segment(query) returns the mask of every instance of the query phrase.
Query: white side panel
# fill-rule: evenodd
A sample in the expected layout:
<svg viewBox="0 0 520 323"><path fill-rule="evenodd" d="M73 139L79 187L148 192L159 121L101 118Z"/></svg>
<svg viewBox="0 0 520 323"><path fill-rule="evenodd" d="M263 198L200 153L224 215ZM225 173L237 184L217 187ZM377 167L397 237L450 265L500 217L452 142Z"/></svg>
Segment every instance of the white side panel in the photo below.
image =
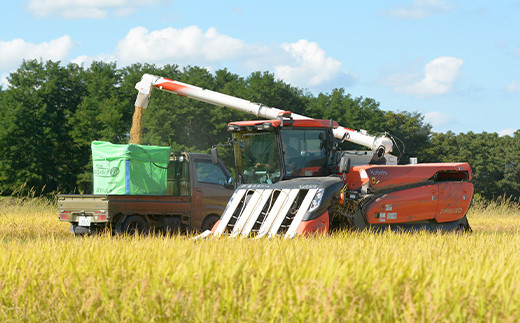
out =
<svg viewBox="0 0 520 323"><path fill-rule="evenodd" d="M298 211L287 232L286 233L285 238L293 238L296 234L297 229L303 218L303 217L309 208L312 201L317 191L317 189L310 189L304 199Z"/></svg>
<svg viewBox="0 0 520 323"><path fill-rule="evenodd" d="M267 189L263 191L261 198L255 209L249 218L241 233L242 237L247 237L254 226L259 217L262 210L267 202L268 202L271 195L273 191L273 189Z"/></svg>
<svg viewBox="0 0 520 323"><path fill-rule="evenodd" d="M249 200L247 205L244 210L239 216L231 234L231 237L235 237L240 234L240 233L248 221L251 216L253 212L256 208L262 196L263 190L254 190L252 195Z"/></svg>
<svg viewBox="0 0 520 323"><path fill-rule="evenodd" d="M299 191L299 189L292 189L289 194L289 196L285 202L282 208L278 214L276 214L276 218L275 218L273 223L269 230L269 237L272 237L276 235L284 219L297 196Z"/></svg>
<svg viewBox="0 0 520 323"><path fill-rule="evenodd" d="M256 238L260 238L266 235L271 227L276 218L288 197L291 190L289 189L284 189L280 191L280 192L275 203L266 217L262 225L259 230L258 234Z"/></svg>
<svg viewBox="0 0 520 323"><path fill-rule="evenodd" d="M226 209L216 230L214 233L215 236L220 236L225 230L230 220L241 200L244 196L247 191L246 189L241 189L235 192L233 199L230 204L226 207Z"/></svg>

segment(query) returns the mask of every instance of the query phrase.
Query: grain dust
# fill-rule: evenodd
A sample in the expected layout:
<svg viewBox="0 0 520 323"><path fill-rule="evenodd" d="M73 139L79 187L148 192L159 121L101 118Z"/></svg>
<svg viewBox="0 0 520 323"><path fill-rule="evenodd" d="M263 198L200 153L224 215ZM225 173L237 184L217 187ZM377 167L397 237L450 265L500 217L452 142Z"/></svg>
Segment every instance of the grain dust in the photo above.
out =
<svg viewBox="0 0 520 323"><path fill-rule="evenodd" d="M143 113L144 109L140 107L136 106L135 109L133 117L132 126L130 132L130 139L129 143L136 144L140 144L141 142L142 128L142 121Z"/></svg>

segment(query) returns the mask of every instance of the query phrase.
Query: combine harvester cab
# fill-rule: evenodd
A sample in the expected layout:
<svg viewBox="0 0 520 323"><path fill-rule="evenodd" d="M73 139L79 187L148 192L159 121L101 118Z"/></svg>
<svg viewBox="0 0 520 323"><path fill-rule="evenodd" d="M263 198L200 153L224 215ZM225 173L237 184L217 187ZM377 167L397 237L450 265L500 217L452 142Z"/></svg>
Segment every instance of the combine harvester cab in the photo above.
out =
<svg viewBox="0 0 520 323"><path fill-rule="evenodd" d="M198 237L229 235L235 237L283 235L288 238L319 232L328 232L335 229L390 229L407 230L411 229L444 230L471 230L465 216L473 199L472 171L468 163L450 163L397 165L398 159L390 154L393 148L393 140L386 135L374 136L340 126L331 120L315 119L157 76L145 74L135 88L139 91L135 104L137 108L146 109L153 88L216 105L248 113L267 120L231 122L227 129L231 132L238 177L240 185L229 202L221 218L212 229L205 232ZM368 151L340 151L337 144L345 140L367 147Z"/></svg>

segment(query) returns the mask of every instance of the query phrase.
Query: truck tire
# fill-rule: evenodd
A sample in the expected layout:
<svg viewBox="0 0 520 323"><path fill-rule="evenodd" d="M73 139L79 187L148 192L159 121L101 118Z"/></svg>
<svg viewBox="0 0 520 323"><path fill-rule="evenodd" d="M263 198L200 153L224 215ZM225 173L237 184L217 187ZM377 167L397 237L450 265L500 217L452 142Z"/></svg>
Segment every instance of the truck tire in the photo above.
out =
<svg viewBox="0 0 520 323"><path fill-rule="evenodd" d="M213 215L209 215L204 219L201 227L201 231L203 232L207 230L212 230L212 229L215 224L220 218L219 216Z"/></svg>
<svg viewBox="0 0 520 323"><path fill-rule="evenodd" d="M135 215L126 218L124 222L123 221L122 230L123 234L133 235L146 234L148 233L149 229L149 225L146 219L141 216Z"/></svg>
<svg viewBox="0 0 520 323"><path fill-rule="evenodd" d="M74 223L71 223L71 226L70 231L75 234L73 235L76 237L82 237L88 234L90 234L90 229L86 227L81 227Z"/></svg>

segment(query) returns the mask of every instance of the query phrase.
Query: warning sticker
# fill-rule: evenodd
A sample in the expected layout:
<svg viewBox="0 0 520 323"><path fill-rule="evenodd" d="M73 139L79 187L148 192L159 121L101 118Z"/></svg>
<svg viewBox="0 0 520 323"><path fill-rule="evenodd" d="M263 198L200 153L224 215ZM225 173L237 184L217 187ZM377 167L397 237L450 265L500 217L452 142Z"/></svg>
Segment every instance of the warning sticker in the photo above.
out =
<svg viewBox="0 0 520 323"><path fill-rule="evenodd" d="M397 213L387 213L387 219L391 220L389 219L391 219L395 220L397 217Z"/></svg>

